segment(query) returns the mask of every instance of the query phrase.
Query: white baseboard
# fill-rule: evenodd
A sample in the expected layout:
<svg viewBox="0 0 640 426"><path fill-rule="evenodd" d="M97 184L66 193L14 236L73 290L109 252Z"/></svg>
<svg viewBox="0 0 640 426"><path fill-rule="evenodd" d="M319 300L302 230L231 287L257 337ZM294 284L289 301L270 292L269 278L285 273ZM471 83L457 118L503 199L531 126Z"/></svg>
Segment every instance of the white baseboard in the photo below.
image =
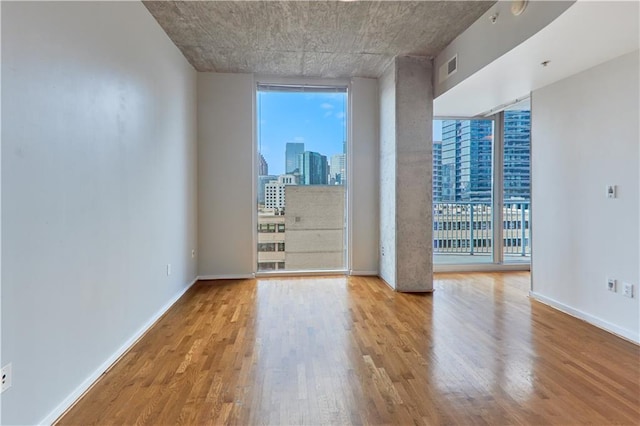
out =
<svg viewBox="0 0 640 426"><path fill-rule="evenodd" d="M255 277L255 275L253 274L229 274L225 275L208 275L198 276L197 280L218 280L239 279L251 279Z"/></svg>
<svg viewBox="0 0 640 426"><path fill-rule="evenodd" d="M544 304L554 308L604 330L637 344L640 344L640 335L630 330L623 328L565 304L530 290L529 295L536 300Z"/></svg>
<svg viewBox="0 0 640 426"><path fill-rule="evenodd" d="M396 290L394 286L393 286L388 282L380 275L379 277L382 282L389 288L393 291L395 292Z"/></svg>
<svg viewBox="0 0 640 426"><path fill-rule="evenodd" d="M38 424L45 425L51 425L81 397L102 375L106 371L128 351L185 293L197 282L198 278L195 278L191 283L173 297L160 309L114 353L88 377L69 395L52 411Z"/></svg>
<svg viewBox="0 0 640 426"><path fill-rule="evenodd" d="M371 271L363 270L351 270L349 274L349 275L360 276L378 276L379 274L380 273L376 270L377 271L369 270Z"/></svg>
<svg viewBox="0 0 640 426"><path fill-rule="evenodd" d="M489 263L467 264L434 264L433 267L434 273L465 272L485 272L530 271L530 264L526 263L498 264Z"/></svg>
<svg viewBox="0 0 640 426"><path fill-rule="evenodd" d="M259 272L255 274L256 278L268 278L291 277L302 277L325 276L345 276L348 272L345 270L315 270L293 271L277 271L267 271Z"/></svg>

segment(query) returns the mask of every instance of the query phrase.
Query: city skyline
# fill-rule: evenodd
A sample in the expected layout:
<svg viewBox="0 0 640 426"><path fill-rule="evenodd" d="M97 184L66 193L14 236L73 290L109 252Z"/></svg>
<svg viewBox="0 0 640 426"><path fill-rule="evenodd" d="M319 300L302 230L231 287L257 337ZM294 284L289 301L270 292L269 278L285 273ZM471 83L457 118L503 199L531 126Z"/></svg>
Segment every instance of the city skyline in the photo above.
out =
<svg viewBox="0 0 640 426"><path fill-rule="evenodd" d="M295 142L285 143L285 172L277 175L269 175L269 166L263 154L259 153L258 176L264 178L268 176L277 178L277 176L292 175L300 176L300 185L321 184L344 184L346 178L345 174L346 152L346 140L342 145L343 152L338 154L334 154L330 157L319 152L311 151L306 150L304 143ZM309 180L305 175L305 161L310 155L319 157L326 163L326 167L318 170L314 172L315 177ZM321 175L327 175L323 178L317 178ZM321 167L318 164L313 167ZM320 170L327 171L325 173Z"/></svg>
<svg viewBox="0 0 640 426"><path fill-rule="evenodd" d="M286 174L286 143L304 143L305 151L316 152L330 158L334 155L343 153L343 144L346 139L346 93L342 92L332 93L302 92L258 91L257 111L258 115L258 151L265 159L272 175Z"/></svg>
<svg viewBox="0 0 640 426"><path fill-rule="evenodd" d="M494 124L492 120L434 120L433 155L433 192L434 202L451 202L490 201L492 197L493 172L492 167L492 151ZM530 196L530 110L509 110L504 112L504 184L503 188L505 200L528 200ZM438 132L441 139L435 138Z"/></svg>

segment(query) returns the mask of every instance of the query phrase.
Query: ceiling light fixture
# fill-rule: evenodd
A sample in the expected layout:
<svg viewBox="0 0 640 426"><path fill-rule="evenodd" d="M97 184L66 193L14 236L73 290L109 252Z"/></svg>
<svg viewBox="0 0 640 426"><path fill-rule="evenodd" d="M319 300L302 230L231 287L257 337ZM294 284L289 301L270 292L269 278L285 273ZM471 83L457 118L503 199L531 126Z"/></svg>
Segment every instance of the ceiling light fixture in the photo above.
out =
<svg viewBox="0 0 640 426"><path fill-rule="evenodd" d="M523 13L527 6L528 2L528 0L512 0L511 7L511 12L514 16L518 16Z"/></svg>

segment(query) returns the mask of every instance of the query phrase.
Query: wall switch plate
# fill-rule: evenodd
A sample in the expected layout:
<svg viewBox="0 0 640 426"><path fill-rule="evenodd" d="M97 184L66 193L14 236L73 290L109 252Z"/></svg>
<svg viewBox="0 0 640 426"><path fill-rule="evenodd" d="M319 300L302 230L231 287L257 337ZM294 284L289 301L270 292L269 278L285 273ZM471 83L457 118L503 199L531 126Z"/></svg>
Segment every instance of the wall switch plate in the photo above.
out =
<svg viewBox="0 0 640 426"><path fill-rule="evenodd" d="M607 197L610 198L616 198L617 194L617 190L616 185L607 185Z"/></svg>
<svg viewBox="0 0 640 426"><path fill-rule="evenodd" d="M609 291L616 292L616 280L614 279L607 279L607 288Z"/></svg>
<svg viewBox="0 0 640 426"><path fill-rule="evenodd" d="M171 274L171 264L167 264L166 273L167 271L167 276L170 276Z"/></svg>
<svg viewBox="0 0 640 426"><path fill-rule="evenodd" d="M626 297L632 298L634 297L633 293L633 284L624 282L626 283L623 283L623 295Z"/></svg>
<svg viewBox="0 0 640 426"><path fill-rule="evenodd" d="M192 249L191 254L192 259L195 258L196 251L194 250L196 249Z"/></svg>
<svg viewBox="0 0 640 426"><path fill-rule="evenodd" d="M11 363L10 363L2 367L0 375L1 375L1 384L0 393L4 392L5 391L11 387L12 381L12 367Z"/></svg>

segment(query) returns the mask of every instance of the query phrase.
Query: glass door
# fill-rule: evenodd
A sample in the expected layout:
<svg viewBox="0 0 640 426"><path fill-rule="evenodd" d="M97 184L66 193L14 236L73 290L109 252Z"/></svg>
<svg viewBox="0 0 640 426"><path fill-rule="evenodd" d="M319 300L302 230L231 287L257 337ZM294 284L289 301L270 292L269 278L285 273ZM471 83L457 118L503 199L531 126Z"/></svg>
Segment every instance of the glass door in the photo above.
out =
<svg viewBox="0 0 640 426"><path fill-rule="evenodd" d="M434 265L497 264L530 263L531 248L530 237L531 220L530 211L530 156L531 146L530 133L531 123L530 100L526 99L510 106L488 119L434 119L433 152L433 239Z"/></svg>
<svg viewBox="0 0 640 426"><path fill-rule="evenodd" d="M493 203L492 198L493 165L492 161L494 126L494 119L444 119L434 121L433 156L433 242L434 264L493 263Z"/></svg>
<svg viewBox="0 0 640 426"><path fill-rule="evenodd" d="M503 162L503 263L530 262L531 249L530 238L530 201L530 162L531 142L530 138L531 120L530 101L528 99L506 109L502 114Z"/></svg>

